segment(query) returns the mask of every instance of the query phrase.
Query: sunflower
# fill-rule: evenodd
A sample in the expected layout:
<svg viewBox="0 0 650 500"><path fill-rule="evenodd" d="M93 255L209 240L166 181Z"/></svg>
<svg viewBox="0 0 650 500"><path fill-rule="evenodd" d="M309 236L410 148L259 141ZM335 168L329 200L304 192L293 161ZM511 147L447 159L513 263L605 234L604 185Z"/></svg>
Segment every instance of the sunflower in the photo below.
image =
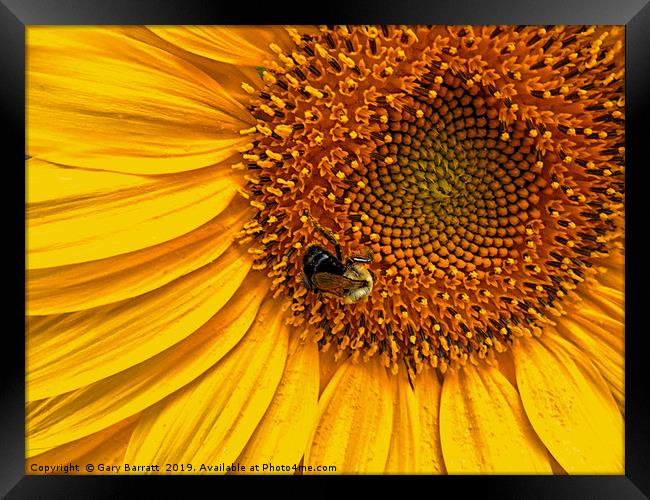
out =
<svg viewBox="0 0 650 500"><path fill-rule="evenodd" d="M458 473L623 473L624 72L622 28L613 26L424 26L332 27L30 27L27 31L27 374L27 473L40 473L44 464L102 464L94 472L211 473L215 472ZM308 270L303 261L309 250L328 266Z"/></svg>

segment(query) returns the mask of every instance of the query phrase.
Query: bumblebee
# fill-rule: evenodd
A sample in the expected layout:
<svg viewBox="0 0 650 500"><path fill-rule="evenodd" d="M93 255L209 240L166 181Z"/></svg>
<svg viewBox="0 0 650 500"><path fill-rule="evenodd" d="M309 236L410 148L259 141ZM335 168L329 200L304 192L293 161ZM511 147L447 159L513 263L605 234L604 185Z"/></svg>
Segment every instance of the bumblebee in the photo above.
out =
<svg viewBox="0 0 650 500"><path fill-rule="evenodd" d="M343 261L340 245L332 234L320 226L311 216L308 210L304 213L309 219L314 227L334 246L335 255L320 245L312 244L308 246L303 256L303 281L307 289L318 293L322 293L338 297L346 304L352 304L368 296L373 288L374 274L362 264L372 263L372 256L352 256Z"/></svg>

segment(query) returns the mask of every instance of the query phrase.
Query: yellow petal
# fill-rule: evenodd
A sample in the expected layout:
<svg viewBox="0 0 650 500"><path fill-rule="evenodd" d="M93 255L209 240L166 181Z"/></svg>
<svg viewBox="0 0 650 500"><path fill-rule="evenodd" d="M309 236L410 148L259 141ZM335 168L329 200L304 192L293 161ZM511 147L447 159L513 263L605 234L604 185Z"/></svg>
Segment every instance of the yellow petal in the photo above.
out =
<svg viewBox="0 0 650 500"><path fill-rule="evenodd" d="M192 384L172 395L157 405L144 412L135 431L126 454L125 463L141 464L188 463L213 465L233 462L244 447L269 406L282 375L287 357L288 341L288 330L279 307L273 300L268 300L263 305L253 326L239 344L213 368Z"/></svg>
<svg viewBox="0 0 650 500"><path fill-rule="evenodd" d="M72 473L85 474L89 473L84 466L88 464L121 465L129 439L135 427L138 416L136 416L120 421L110 427L86 437L56 448L50 451L27 459L26 464L26 474L43 474L43 470L39 471L40 466L48 466L52 467L70 464L79 465L79 471ZM26 447L30 449L30 438L29 433L26 437ZM94 473L101 474L97 469Z"/></svg>
<svg viewBox="0 0 650 500"><path fill-rule="evenodd" d="M219 83L228 94L239 102L248 102L249 96L241 87L242 81L261 91L264 86L257 68L267 67L270 61L277 61L277 56L268 48L271 43L278 45L287 55L297 48L285 28L281 26L196 26L188 27L150 26L149 30L159 40L138 32L138 38L168 51L191 62ZM316 34L318 30L314 27L300 26L301 34Z"/></svg>
<svg viewBox="0 0 650 500"><path fill-rule="evenodd" d="M573 318L579 323L589 329L590 335L605 343L617 352L620 356L624 356L624 323L605 314L594 308L584 305L571 312Z"/></svg>
<svg viewBox="0 0 650 500"><path fill-rule="evenodd" d="M525 339L516 344L514 354L518 387L526 412L535 430L553 456L569 474L581 473L590 474L622 474L624 469L623 443L624 437L624 426L622 417L603 379L587 358L548 328L540 339Z"/></svg>
<svg viewBox="0 0 650 500"><path fill-rule="evenodd" d="M603 274L597 276L597 281L602 284L611 288L618 290L624 290L625 278L625 272L624 267L618 268L611 267Z"/></svg>
<svg viewBox="0 0 650 500"><path fill-rule="evenodd" d="M624 322L624 293L623 289L615 289L602 285L598 285L584 289L581 294L581 298L586 301L591 306L601 310L604 314L609 316L619 322Z"/></svg>
<svg viewBox="0 0 650 500"><path fill-rule="evenodd" d="M335 360L336 349L330 349L325 352L320 351L319 362L319 368L320 377L319 386L320 384L319 395L323 392L334 374L343 363L344 359Z"/></svg>
<svg viewBox="0 0 650 500"><path fill-rule="evenodd" d="M189 62L217 82L228 95L237 102L247 103L251 96L241 87L244 81L259 91L265 86L256 66L236 65L201 56L169 41L152 31L153 30L175 29L175 28L132 26L119 28L127 36L170 53L181 59ZM262 30L270 27L263 27ZM233 57L237 57L236 53Z"/></svg>
<svg viewBox="0 0 650 500"><path fill-rule="evenodd" d="M405 474L423 471L419 450L420 446L419 441L423 433L420 427L419 411L415 394L410 385L405 370L400 370L396 376L391 376L394 393L393 426L391 441L385 472L390 473L400 473ZM417 383L423 382L418 379Z"/></svg>
<svg viewBox="0 0 650 500"><path fill-rule="evenodd" d="M624 290L625 270L625 257L624 250L617 250L615 249L605 258L601 261L597 261L597 266L601 266L605 268L606 272L597 276L597 281L605 285L618 290ZM621 244L625 244L622 240Z"/></svg>
<svg viewBox="0 0 650 500"><path fill-rule="evenodd" d="M555 459L552 455L550 455L550 459L551 465L553 472L554 475L567 475L567 473L560 465Z"/></svg>
<svg viewBox="0 0 650 500"><path fill-rule="evenodd" d="M624 305L624 291L621 289L615 289L610 287L604 286L600 286L591 288L592 294L602 296L602 297L610 300L610 301L618 306L623 307Z"/></svg>
<svg viewBox="0 0 650 500"><path fill-rule="evenodd" d="M285 30L277 27L231 26L149 26L150 30L163 39L188 51L207 58L237 66L264 66L267 60L273 59L275 55L268 47L271 42L288 48L290 44L289 37Z"/></svg>
<svg viewBox="0 0 650 500"><path fill-rule="evenodd" d="M252 118L244 106L233 99L212 79L193 65L170 53L126 36L125 29L88 27L30 27L27 31L27 152L30 156L65 165L143 174L169 173L200 168L220 162L231 156L234 148L249 141L238 132L250 126Z"/></svg>
<svg viewBox="0 0 650 500"><path fill-rule="evenodd" d="M444 473L445 469L440 440L440 422L439 418L441 385L434 370L426 370L417 376L415 387L416 405L418 409L420 435L417 440L419 444L418 454L419 458L419 472L428 473Z"/></svg>
<svg viewBox="0 0 650 500"><path fill-rule="evenodd" d="M512 351L508 350L503 353L500 353L497 358L498 364L498 368L514 388L517 386L515 369L513 356L512 355Z"/></svg>
<svg viewBox="0 0 650 500"><path fill-rule="evenodd" d="M88 310L62 315L29 318L27 329L27 400L36 400L64 393L92 383L135 365L150 358L189 336L210 319L235 293L246 276L252 263L249 255L242 248L233 247L214 262L157 290L136 298Z"/></svg>
<svg viewBox="0 0 650 500"><path fill-rule="evenodd" d="M32 455L87 435L112 425L155 404L197 378L217 363L240 341L256 317L262 300L268 289L268 283L264 276L258 273L251 273L246 279L237 292L227 304L201 328L186 339L148 360L84 388L50 399L46 403L28 407L27 415L28 455Z"/></svg>
<svg viewBox="0 0 650 500"><path fill-rule="evenodd" d="M618 351L610 346L593 333L598 327L594 325L584 325L572 320L568 317L563 317L558 321L557 330L568 340L577 346L592 362L606 381L620 410L624 412L624 395L625 391L624 376L624 358L622 350ZM623 326L621 325L618 334L623 348Z"/></svg>
<svg viewBox="0 0 650 500"><path fill-rule="evenodd" d="M243 198L236 197L221 214L191 232L155 246L105 259L65 266L31 270L27 271L27 315L58 314L87 309L131 298L159 288L209 263L217 258L233 244L235 237L250 214L248 204Z"/></svg>
<svg viewBox="0 0 650 500"><path fill-rule="evenodd" d="M65 167L35 158L26 159L26 201L28 205L59 200L85 198L91 196L105 196L109 193L134 188L140 188L152 184L152 179L144 176L107 171L91 170L81 168Z"/></svg>
<svg viewBox="0 0 650 500"><path fill-rule="evenodd" d="M191 174L168 176L154 180L143 178L140 184L124 189L117 189L94 194L28 204L26 212L27 222L27 265L29 269L59 266L111 257L161 243L189 232L207 222L224 209L236 194L238 183L228 168L219 168ZM27 176L32 175L29 160ZM61 169L70 172L77 169Z"/></svg>
<svg viewBox="0 0 650 500"><path fill-rule="evenodd" d="M267 67L267 60L277 60L277 56L269 49L269 44L274 43L282 48L287 55L297 48L290 38L286 28L279 26L203 26L187 28L151 26L147 29L143 27L130 27L126 32L129 36L162 49L190 62L218 82L228 95L239 102L248 102L249 94L242 89L241 83L245 82L259 91L263 89L264 85L257 68ZM300 35L318 35L319 28L310 26L299 26Z"/></svg>
<svg viewBox="0 0 650 500"><path fill-rule="evenodd" d="M247 466L247 471L251 471L250 466L266 464L289 465L299 464L303 455L311 429L314 423L318 399L318 348L314 341L303 341L294 333L289 350L287 362L282 378L268 409L239 458L236 461ZM283 473L295 474L296 470L273 471L260 469L260 472Z"/></svg>
<svg viewBox="0 0 650 500"><path fill-rule="evenodd" d="M543 474L552 472L548 453L530 425L516 390L499 370L488 365L476 367L468 364L460 370L447 372L443 383L440 414L440 427L442 450L446 468L449 473Z"/></svg>
<svg viewBox="0 0 650 500"><path fill-rule="evenodd" d="M317 423L310 437L304 461L305 465L313 467L313 472L319 473L318 466L336 466L336 473L383 473L390 446L393 412L393 397L389 379L385 369L377 359L373 358L366 363L355 364L348 360L341 365L319 399Z"/></svg>

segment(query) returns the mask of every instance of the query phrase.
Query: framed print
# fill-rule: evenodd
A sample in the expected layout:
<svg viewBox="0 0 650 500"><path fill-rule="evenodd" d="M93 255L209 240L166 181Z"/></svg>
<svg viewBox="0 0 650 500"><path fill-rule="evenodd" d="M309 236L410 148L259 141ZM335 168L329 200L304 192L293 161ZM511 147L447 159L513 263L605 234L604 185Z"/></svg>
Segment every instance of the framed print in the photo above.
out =
<svg viewBox="0 0 650 500"><path fill-rule="evenodd" d="M49 12L36 2L4 7L8 127L24 147L24 188L12 208L24 207L25 275L22 279L25 343L16 347L19 364L8 371L7 473L7 497L34 496L38 490L88 496L88 489L138 484L146 476L207 476L352 475L474 484L498 489L500 496L566 497L641 498L646 492L647 397L635 381L642 375L641 349L635 349L640 291L634 265L640 179L639 132L645 104L648 8L633 2L586 11L577 3L457 10L453 3L378 18L376 10L343 13L334 24L309 24L270 16L180 12L168 6L132 12L83 6Z"/></svg>

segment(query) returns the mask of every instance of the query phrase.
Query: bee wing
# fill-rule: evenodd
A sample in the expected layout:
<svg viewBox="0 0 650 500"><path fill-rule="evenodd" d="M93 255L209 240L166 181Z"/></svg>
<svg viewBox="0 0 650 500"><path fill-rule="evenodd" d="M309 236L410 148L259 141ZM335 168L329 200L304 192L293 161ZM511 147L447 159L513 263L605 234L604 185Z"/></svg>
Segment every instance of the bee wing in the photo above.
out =
<svg viewBox="0 0 650 500"><path fill-rule="evenodd" d="M320 273L316 273L312 278L312 282L317 289L337 295L344 295L358 287L359 281L350 279L344 276L322 272Z"/></svg>

